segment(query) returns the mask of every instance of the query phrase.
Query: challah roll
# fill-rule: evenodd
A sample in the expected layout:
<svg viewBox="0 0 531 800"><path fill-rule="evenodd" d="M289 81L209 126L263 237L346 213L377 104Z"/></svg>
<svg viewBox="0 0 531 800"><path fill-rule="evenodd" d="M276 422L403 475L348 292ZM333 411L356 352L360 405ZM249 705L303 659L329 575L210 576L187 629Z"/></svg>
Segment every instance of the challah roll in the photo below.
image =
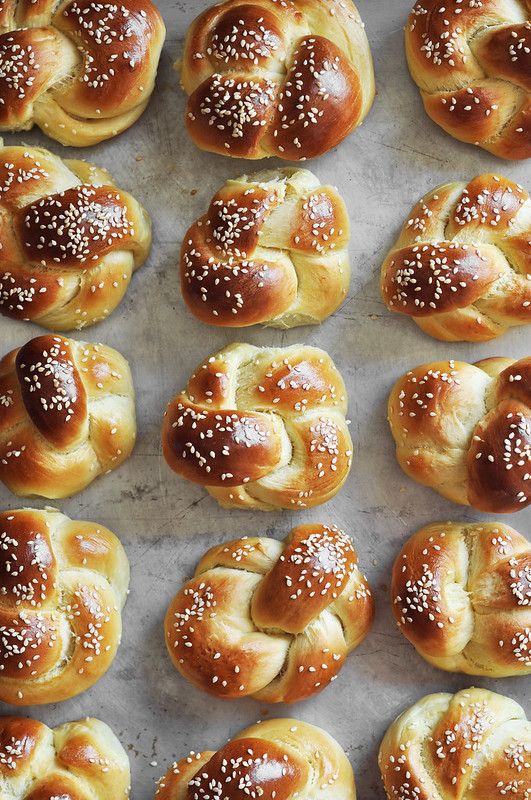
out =
<svg viewBox="0 0 531 800"><path fill-rule="evenodd" d="M521 510L531 504L531 357L519 360L492 358L478 362L474 365L452 360L430 363L415 368L397 382L390 396L388 414L400 466L413 479L434 489L450 500L490 513L509 513Z"/></svg>
<svg viewBox="0 0 531 800"><path fill-rule="evenodd" d="M32 719L5 716L0 718L0 788L2 798L13 800L89 800L125 800L129 797L130 781L130 771L129 760L121 744L108 726L97 719L87 718L51 729L44 724Z"/></svg>
<svg viewBox="0 0 531 800"><path fill-rule="evenodd" d="M406 542L394 565L392 584L393 610L399 628L425 659L435 666L445 670L495 678L531 674L531 544L513 529L499 522L479 524L465 523L437 523L424 527Z"/></svg>
<svg viewBox="0 0 531 800"><path fill-rule="evenodd" d="M225 327L241 327L259 323L275 327L288 328L322 321L332 314L345 299L350 283L350 267L348 255L349 223L346 207L336 189L324 187L310 171L287 169L264 172L228 181L212 200L208 213L195 223L186 234L181 253L181 284L183 296L189 308L201 321Z"/></svg>
<svg viewBox="0 0 531 800"><path fill-rule="evenodd" d="M348 476L352 458L352 444L346 420L347 398L345 385L331 358L321 349L299 345L283 348L260 348L245 344L233 344L209 358L195 371L186 388L169 403L163 422L163 452L169 466L178 474L205 487L222 506L268 510L276 508L299 509L312 507L326 502L338 492Z"/></svg>
<svg viewBox="0 0 531 800"><path fill-rule="evenodd" d="M53 330L80 329L107 317L120 303L128 287L134 270L142 265L149 253L151 242L151 222L145 210L128 193L116 189L109 174L104 170L81 161L64 160L41 148L0 147L0 212L4 223L0 228L0 313L12 318L33 321Z"/></svg>
<svg viewBox="0 0 531 800"><path fill-rule="evenodd" d="M529 0L417 0L406 25L406 53L412 77L420 89L426 111L432 120L457 139L478 145L496 155L508 159L523 159L531 157L531 4Z"/></svg>
<svg viewBox="0 0 531 800"><path fill-rule="evenodd" d="M193 752L172 766L159 782L155 800L178 800L216 797L233 800L243 797L285 800L356 800L356 792L353 772L346 755L338 743L322 729L293 719L274 719L256 724L243 731L217 751Z"/></svg>
<svg viewBox="0 0 531 800"><path fill-rule="evenodd" d="M129 580L129 565L124 549L115 535L105 528L92 523L74 521L55 510L22 509L0 512L0 701L21 706L57 702L71 698L92 686L109 668L116 654L121 639L121 611L125 603Z"/></svg>
<svg viewBox="0 0 531 800"><path fill-rule="evenodd" d="M12 492L20 496L38 495L48 498L63 498L81 491L100 475L116 469L130 454L134 445L136 433L134 388L128 363L118 352L104 345L80 342L50 334L33 339L0 359L0 478Z"/></svg>
<svg viewBox="0 0 531 800"><path fill-rule="evenodd" d="M242 538L211 548L201 560L192 579L181 588L169 606L165 621L166 642L171 659L181 674L201 689L221 698L232 698L250 695L267 702L297 702L318 693L337 677L348 655L367 635L373 616L373 600L366 578L360 573L351 539L337 528L314 524L294 528L284 543L268 538Z"/></svg>
<svg viewBox="0 0 531 800"><path fill-rule="evenodd" d="M442 693L426 696L402 714L389 728L380 747L379 763L387 796L390 800L480 800L493 800L506 797L511 800L527 800L531 783L531 723L527 720L523 709L515 702L507 697L482 689L470 688L454 695Z"/></svg>
<svg viewBox="0 0 531 800"><path fill-rule="evenodd" d="M457 182L445 184L424 196L413 210L398 239L384 261L381 280L383 298L389 309L412 317L422 330L438 339L449 341L486 341L502 334L510 327L531 323L531 202L528 192L517 184L501 176L486 174L472 179L468 184Z"/></svg>
<svg viewBox="0 0 531 800"><path fill-rule="evenodd" d="M321 155L336 146L364 119L372 104L375 92L374 74L370 50L363 24L352 0L250 0L224 0L201 14L192 24L187 37L181 71L181 84L189 96L185 124L194 142L202 149L233 157L256 159L274 156L291 161L305 160Z"/></svg>
<svg viewBox="0 0 531 800"><path fill-rule="evenodd" d="M95 0L65 0L61 2L12 2L8 0L0 5L0 131L23 131L37 125L49 136L65 145L89 146L117 135L134 123L144 110L152 93L165 30L161 16L150 0L124 0L119 4L100 3Z"/></svg>

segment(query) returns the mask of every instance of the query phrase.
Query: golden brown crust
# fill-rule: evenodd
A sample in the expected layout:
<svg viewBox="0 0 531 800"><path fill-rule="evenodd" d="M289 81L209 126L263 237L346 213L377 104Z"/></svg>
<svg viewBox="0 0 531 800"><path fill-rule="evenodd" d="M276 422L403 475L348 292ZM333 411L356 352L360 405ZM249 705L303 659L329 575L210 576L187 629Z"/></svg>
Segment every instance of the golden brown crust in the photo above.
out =
<svg viewBox="0 0 531 800"><path fill-rule="evenodd" d="M268 702L297 702L319 692L336 678L347 656L367 635L374 613L372 596L365 577L359 572L356 552L349 537L334 526L307 525L294 528L283 544L268 538L239 539L211 548L198 565L194 578L182 587L170 605L165 620L166 642L171 659L181 674L203 690L223 699L252 695Z"/></svg>
<svg viewBox="0 0 531 800"><path fill-rule="evenodd" d="M523 159L531 157L531 107L530 60L531 28L530 7L527 1L482 0L464 3L459 0L417 0L406 25L406 51L411 75L419 87L426 111L432 119L455 138L478 145L498 156L509 159Z"/></svg>
<svg viewBox="0 0 531 800"><path fill-rule="evenodd" d="M220 326L239 327L260 323L278 327L293 327L297 325L320 322L333 313L344 300L349 287L350 267L348 258L349 222L344 202L334 188L322 186L313 174L305 170L284 169L258 173L227 182L212 200L208 213L195 223L186 234L181 253L181 285L183 296L190 310L202 321Z"/></svg>
<svg viewBox="0 0 531 800"><path fill-rule="evenodd" d="M106 346L77 342L55 335L45 335L32 340L21 348L6 355L0 362L0 479L18 496L38 495L50 498L66 497L84 489L98 476L118 467L131 454L136 434L134 391L128 364L120 354Z"/></svg>
<svg viewBox="0 0 531 800"><path fill-rule="evenodd" d="M369 46L358 12L351 0L329 0L325 6L317 0L290 0L284 3L273 0L225 0L204 12L192 23L186 42L181 77L183 86L189 97L186 119L187 130L200 148L230 156L253 159L275 156L293 161L316 157L335 147L363 120L371 107L375 92L372 62Z"/></svg>

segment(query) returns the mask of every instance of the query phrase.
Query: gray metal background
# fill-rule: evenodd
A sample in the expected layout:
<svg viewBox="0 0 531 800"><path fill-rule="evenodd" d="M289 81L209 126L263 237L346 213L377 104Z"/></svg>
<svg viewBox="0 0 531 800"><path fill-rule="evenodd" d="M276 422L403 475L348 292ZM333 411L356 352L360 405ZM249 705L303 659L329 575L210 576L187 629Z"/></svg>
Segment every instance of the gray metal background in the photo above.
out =
<svg viewBox="0 0 531 800"><path fill-rule="evenodd" d="M132 566L131 593L125 610L123 642L111 670L92 690L68 703L22 710L52 725L91 714L109 722L130 754L133 780L132 800L152 800L155 781L173 760L193 749L217 749L228 737L259 718L292 715L325 728L342 743L354 765L360 800L380 800L384 797L377 766L377 750L385 729L400 711L428 692L456 690L474 683L468 676L445 674L426 665L394 627L389 600L390 567L403 541L421 525L436 520L481 520L481 514L452 504L409 480L397 466L386 421L386 399L393 382L411 366L438 358L473 360L493 355L522 356L531 353L531 328L518 328L490 345L442 344L423 335L410 320L387 313L378 294L379 265L415 201L428 189L451 179L468 179L486 170L503 173L531 188L531 164L503 162L477 148L457 143L427 119L405 64L402 29L413 0L358 0L374 56L379 95L365 123L334 151L308 165L323 181L338 186L348 202L352 227L351 255L353 276L350 294L343 308L323 325L282 332L258 328L229 331L202 326L185 308L179 293L178 252L186 227L205 210L214 191L228 178L263 167L266 162L240 162L200 152L188 139L183 126L184 98L171 65L181 51L185 31L192 18L209 5L208 0L160 0L168 31L156 92L142 119L122 136L77 154L105 167L150 210L154 223L154 246L149 262L136 274L123 305L107 321L74 337L104 342L119 349L131 362L138 398L138 442L133 455L123 467L59 506L70 517L96 520L120 535ZM209 545L240 535L268 535L282 539L294 524L311 521L333 522L350 532L376 595L377 613L374 629L348 661L337 681L319 696L294 707L266 706L248 699L227 703L208 697L184 682L171 665L165 650L161 621L171 597ZM199 488L170 473L160 453L160 425L164 407L200 361L212 351L238 340L260 345L287 345L301 341L329 350L348 385L355 455L351 476L342 491L329 505L303 513L225 512ZM39 327L0 318L1 353L39 333ZM475 682L513 697L530 710L530 678ZM34 132L4 138L9 143L43 144L66 158L75 153ZM505 519L524 534L530 534L530 509ZM21 503L0 485L0 508L17 508Z"/></svg>

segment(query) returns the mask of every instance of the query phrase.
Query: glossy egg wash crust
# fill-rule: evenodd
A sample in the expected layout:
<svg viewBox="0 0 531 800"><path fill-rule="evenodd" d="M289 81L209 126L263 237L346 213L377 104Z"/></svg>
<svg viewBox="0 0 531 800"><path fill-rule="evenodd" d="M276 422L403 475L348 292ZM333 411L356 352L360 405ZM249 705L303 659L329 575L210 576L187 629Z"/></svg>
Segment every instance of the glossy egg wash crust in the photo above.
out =
<svg viewBox="0 0 531 800"><path fill-rule="evenodd" d="M3 791L2 796L14 800L98 800L125 800L129 797L130 779L129 760L121 744L108 726L99 720L90 718L68 723L52 729L33 719L5 716L0 718L0 787Z"/></svg>
<svg viewBox="0 0 531 800"><path fill-rule="evenodd" d="M115 188L111 176L104 170L83 161L63 160L40 148L0 147L0 212L4 223L0 228L0 313L12 318L32 321L52 330L80 329L106 318L120 303L129 285L133 272L145 262L151 246L151 222L146 212L131 195Z"/></svg>
<svg viewBox="0 0 531 800"><path fill-rule="evenodd" d="M531 784L531 725L521 707L511 699L484 689L470 688L454 695L443 693L426 696L401 715L389 728L380 747L379 763L387 796L390 800L450 800L460 797L469 800L490 800L506 798L526 800Z"/></svg>
<svg viewBox="0 0 531 800"><path fill-rule="evenodd" d="M388 414L399 463L406 473L415 480L434 489L450 500L490 513L513 513L531 505L531 357L518 360L491 357L474 365L452 360L421 365L408 373L397 382L390 396Z"/></svg>
<svg viewBox="0 0 531 800"><path fill-rule="evenodd" d="M420 530L405 544L394 565L392 583L393 611L400 630L429 663L444 670L494 678L531 674L531 544L513 529L499 522L480 524L454 523L435 523Z"/></svg>
<svg viewBox="0 0 531 800"><path fill-rule="evenodd" d="M448 341L486 341L501 335L511 327L531 323L531 204L528 192L521 186L502 176L485 174L476 177L467 184L455 182L440 186L423 197L412 211L397 241L383 262L381 278L382 294L388 309L411 317L424 332L438 339Z"/></svg>
<svg viewBox="0 0 531 800"><path fill-rule="evenodd" d="M508 159L525 159L531 157L531 6L528 0L418 0L411 12L406 27L406 52L411 74L420 89L426 111L433 120L456 139L480 146L498 156Z"/></svg>
<svg viewBox="0 0 531 800"><path fill-rule="evenodd" d="M274 719L253 725L231 740L218 751L193 752L172 766L161 780L155 796L156 800L212 800L219 797L225 800L241 800L245 798L263 798L269 800L356 800L356 791L353 772L346 754L335 740L321 729L294 719Z"/></svg>
<svg viewBox="0 0 531 800"><path fill-rule="evenodd" d="M276 508L299 510L324 503L337 493L348 477L352 458L352 444L346 419L347 397L343 381L330 357L320 349L300 345L284 348L259 348L245 344L234 344L206 360L191 378L185 391L177 395L168 406L163 423L163 452L169 466L178 474L205 487L222 506L269 510Z"/></svg>
<svg viewBox="0 0 531 800"><path fill-rule="evenodd" d="M258 0L253 2L225 0L200 15L192 25L187 36L181 74L182 85L189 97L185 123L193 140L202 149L234 157L257 159L273 156L293 161L316 157L335 147L364 119L373 102L375 90L373 66L368 41L358 12L351 0Z"/></svg>
<svg viewBox="0 0 531 800"><path fill-rule="evenodd" d="M60 336L50 334L33 339L20 348L9 353L0 362L0 478L12 492L20 496L37 495L48 498L63 498L79 492L99 476L117 468L131 453L136 438L135 399L130 371L126 360L116 351L106 346L74 341Z"/></svg>
<svg viewBox="0 0 531 800"><path fill-rule="evenodd" d="M259 323L273 327L288 328L322 321L332 314L346 298L350 280L348 245L350 228L346 206L336 190L320 184L319 180L308 170L284 169L263 172L228 181L214 197L208 212L191 227L185 236L181 254L181 284L183 296L189 308L201 321L220 326L241 327Z"/></svg>
<svg viewBox="0 0 531 800"><path fill-rule="evenodd" d="M337 528L320 525L304 525L294 529L284 543L268 538L242 538L211 548L202 559L195 572L195 577L181 588L170 605L165 620L166 642L171 659L182 675L203 690L225 699L251 695L266 702L297 702L318 693L336 679L348 655L367 635L373 616L373 600L366 578L360 573L351 539Z"/></svg>
<svg viewBox="0 0 531 800"><path fill-rule="evenodd" d="M57 702L68 699L86 690L105 674L116 654L121 636L121 611L125 603L129 580L129 568L126 555L117 537L105 528L88 522L75 522L56 511L23 509L0 513L0 577L2 589L0 596L0 698L3 702L22 706Z"/></svg>
<svg viewBox="0 0 531 800"><path fill-rule="evenodd" d="M59 3L55 0L4 0L0 5L0 131L23 131L36 125L49 136L65 145L89 146L117 135L134 123L144 110L152 93L160 54L165 35L164 23L156 7L148 0L125 0L118 4L93 0L67 0Z"/></svg>

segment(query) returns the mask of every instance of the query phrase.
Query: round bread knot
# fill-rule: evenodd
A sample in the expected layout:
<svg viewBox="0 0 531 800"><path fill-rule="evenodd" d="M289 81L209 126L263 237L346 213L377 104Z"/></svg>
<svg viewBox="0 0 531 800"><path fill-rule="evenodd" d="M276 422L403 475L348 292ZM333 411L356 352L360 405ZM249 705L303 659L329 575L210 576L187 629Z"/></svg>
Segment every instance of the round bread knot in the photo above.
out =
<svg viewBox="0 0 531 800"><path fill-rule="evenodd" d="M346 419L347 399L344 383L330 357L320 349L300 345L284 348L259 348L244 344L234 344L206 360L191 378L185 391L176 396L169 404L164 419L162 436L164 456L171 469L189 480L202 485L224 506L270 510L274 508L298 509L316 506L327 501L337 493L348 477L352 458L352 444Z"/></svg>
<svg viewBox="0 0 531 800"><path fill-rule="evenodd" d="M338 743L326 732L312 725L293 719L275 719L258 723L243 731L217 751L193 752L172 766L158 784L155 800L208 800L214 794L227 800L242 800L249 797L275 798L275 800L293 800L310 797L314 800L356 800L356 790L353 772L346 755Z"/></svg>
<svg viewBox="0 0 531 800"><path fill-rule="evenodd" d="M183 296L190 310L203 322L226 327L241 327L260 323L275 327L287 328L321 322L333 313L345 299L350 282L350 266L348 257L349 221L345 204L335 189L323 186L311 172L304 170L285 169L258 173L227 182L212 200L208 213L196 222L185 236L181 254L181 284Z"/></svg>
<svg viewBox="0 0 531 800"><path fill-rule="evenodd" d="M106 318L120 303L129 285L133 272L145 262L151 246L151 224L148 215L132 196L114 187L110 175L104 170L81 161L63 160L40 148L0 147L0 309L0 313L12 318L33 321L53 330L80 329Z"/></svg>
<svg viewBox="0 0 531 800"><path fill-rule="evenodd" d="M528 192L521 186L502 176L486 174L475 177L467 184L456 182L443 185L424 196L412 211L396 243L382 265L381 286L384 301L389 309L412 317L421 329L437 339L449 341L486 341L505 333L510 327L531 323L531 202Z"/></svg>
<svg viewBox="0 0 531 800"><path fill-rule="evenodd" d="M482 524L452 523L427 525L410 538L395 561L392 585L393 607L395 618L401 631L429 663L444 670L496 678L531 674L531 546L525 538L504 524L494 522Z"/></svg>
<svg viewBox="0 0 531 800"><path fill-rule="evenodd" d="M531 156L531 7L528 0L513 0L505 2L489 0L418 0L411 12L406 27L406 50L410 73L420 90L426 111L432 120L457 139L480 146L498 156L508 159L525 159Z"/></svg>
<svg viewBox="0 0 531 800"><path fill-rule="evenodd" d="M374 75L369 44L358 12L351 0L287 0L281 3L274 0L225 0L204 12L192 24L187 37L181 72L182 85L189 97L185 123L193 140L202 149L234 157L257 159L273 156L293 161L316 157L333 148L363 121L373 102L375 91Z"/></svg>
<svg viewBox="0 0 531 800"><path fill-rule="evenodd" d="M349 653L357 647L367 634L373 619L373 601L367 581L358 568L358 559L350 538L335 526L305 525L293 529L284 544L270 538L242 538L211 548L198 565L194 578L183 586L169 606L165 621L166 644L173 663L182 675L203 690L222 698L232 698L250 695L267 702L297 702L318 693L337 677Z"/></svg>
<svg viewBox="0 0 531 800"><path fill-rule="evenodd" d="M117 135L134 123L145 109L153 90L165 29L161 16L150 0L125 0L120 4L101 3L94 0L66 0L57 6L53 3L4 3L0 8L0 131L27 130L37 125L49 136L65 145L89 146Z"/></svg>
<svg viewBox="0 0 531 800"><path fill-rule="evenodd" d="M125 800L129 797L130 777L129 760L121 744L109 727L98 719L90 718L64 724L53 729L33 719L5 716L0 718L0 780L5 796L17 800L85 800L89 797L93 800Z"/></svg>
<svg viewBox="0 0 531 800"><path fill-rule="evenodd" d="M531 725L521 707L509 698L484 689L470 688L453 695L444 693L434 694L424 697L401 715L389 728L380 747L379 764L388 800L411 798L421 800L447 800L458 797L482 800L507 796L516 800L526 800L531 782Z"/></svg>
<svg viewBox="0 0 531 800"><path fill-rule="evenodd" d="M131 454L136 436L135 401L131 375L127 361L116 351L106 346L75 341L56 335L49 334L32 339L22 347L9 353L0 360L0 478L12 492L20 496L38 495L48 498L63 498L81 491L100 475L116 469Z"/></svg>
<svg viewBox="0 0 531 800"><path fill-rule="evenodd" d="M25 509L0 513L0 571L2 590L0 594L0 699L4 702L22 706L63 701L85 691L104 675L115 657L121 639L121 611L125 603L129 580L129 568L126 555L116 536L106 529L87 522L75 522L54 510Z"/></svg>
<svg viewBox="0 0 531 800"><path fill-rule="evenodd" d="M531 502L531 357L518 360L491 357L473 365L453 360L422 365L411 371L397 382L390 396L388 413L391 430L396 443L397 458L404 471L415 480L434 489L450 500L490 513L512 513L526 508Z"/></svg>

